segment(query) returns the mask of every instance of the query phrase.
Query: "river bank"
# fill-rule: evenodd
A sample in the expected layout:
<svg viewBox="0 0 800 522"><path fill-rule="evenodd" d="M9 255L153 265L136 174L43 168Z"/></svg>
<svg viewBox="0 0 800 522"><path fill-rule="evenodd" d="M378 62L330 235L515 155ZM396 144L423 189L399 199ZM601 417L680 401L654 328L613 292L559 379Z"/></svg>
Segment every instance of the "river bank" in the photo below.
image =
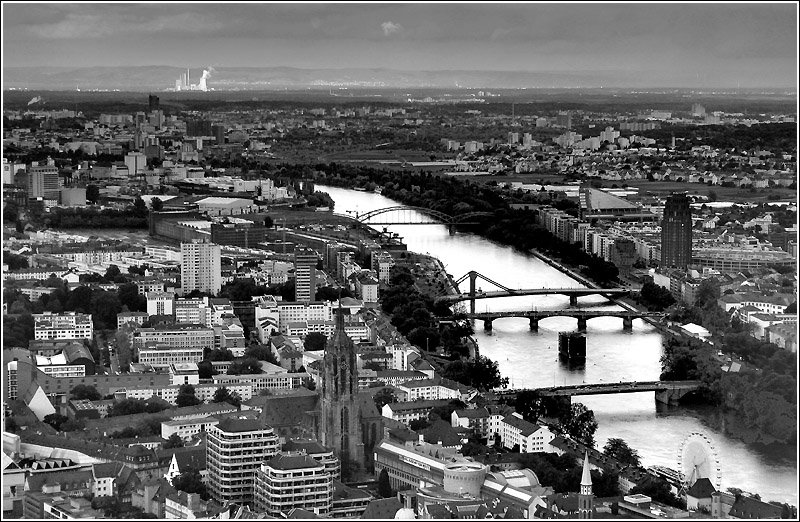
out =
<svg viewBox="0 0 800 522"><path fill-rule="evenodd" d="M794 452L746 444L729 436L709 407L657 407L652 392L628 393L621 402L618 396L586 396L575 399L594 411L599 427L594 437L599 448L611 437L620 437L639 452L644 466L659 465L678 468L676 455L684 439L692 432L705 433L712 439L719 455L723 488L736 487L759 493L765 499L797 504L797 466ZM623 380L659 380L664 334L645 321L635 319L632 331L623 331L617 318L599 318L588 321L586 364L577 368L561 364L556 355L558 332L574 330L576 320L566 317L554 317L540 321L539 332L532 332L526 319L509 318L496 321L492 333L476 330L473 336L480 346L481 354L497 362L502 375L510 378L514 388L534 388L565 384L598 383ZM539 257L467 232L451 236L444 225L418 226L392 225L389 229L402 235L410 250L437 257L448 272L457 277L474 270L510 287L537 288L548 286L569 287L583 285ZM333 197L339 212L349 210L363 212L396 206L398 202L384 196L333 187L319 187ZM481 301L481 311L501 311L525 309L565 309L570 307L566 296L549 295L530 297L515 296ZM618 308L600 296L581 297L581 306L610 310Z"/></svg>

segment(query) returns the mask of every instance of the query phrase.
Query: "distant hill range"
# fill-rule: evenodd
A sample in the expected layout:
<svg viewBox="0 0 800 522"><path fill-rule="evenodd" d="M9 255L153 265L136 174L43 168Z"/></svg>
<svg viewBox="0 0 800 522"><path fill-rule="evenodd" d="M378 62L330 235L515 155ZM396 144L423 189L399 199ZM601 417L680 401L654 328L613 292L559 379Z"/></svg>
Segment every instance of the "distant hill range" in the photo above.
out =
<svg viewBox="0 0 800 522"><path fill-rule="evenodd" d="M629 87L652 86L653 78L627 72L613 71L545 72L493 71L402 71L386 69L305 69L286 67L215 67L208 81L209 88L216 90L272 90L316 88L368 87L407 88L471 88L475 89L508 88L546 88ZM59 67L3 67L3 89L58 90L82 90L163 91L175 88L175 83L187 70L178 67L164 66L141 66L137 67L91 67L81 68ZM190 83L198 83L204 69L194 68L190 70Z"/></svg>

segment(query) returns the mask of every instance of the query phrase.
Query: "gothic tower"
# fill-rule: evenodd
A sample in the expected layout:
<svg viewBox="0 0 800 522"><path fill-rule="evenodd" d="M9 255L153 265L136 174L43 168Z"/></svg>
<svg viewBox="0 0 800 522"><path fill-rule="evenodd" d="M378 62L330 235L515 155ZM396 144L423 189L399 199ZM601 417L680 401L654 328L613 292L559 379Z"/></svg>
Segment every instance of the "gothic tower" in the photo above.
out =
<svg viewBox="0 0 800 522"><path fill-rule="evenodd" d="M593 494L588 451L585 454L582 476L578 498L579 514L579 519L586 519L593 518Z"/></svg>
<svg viewBox="0 0 800 522"><path fill-rule="evenodd" d="M322 389L322 411L320 427L320 438L323 445L332 449L342 464L342 477L347 479L348 471L354 464L363 467L364 463L364 450L361 433L361 426L357 399L358 389L358 374L355 345L345 332L343 312L340 306L336 313L336 324L334 333L328 341L323 360Z"/></svg>

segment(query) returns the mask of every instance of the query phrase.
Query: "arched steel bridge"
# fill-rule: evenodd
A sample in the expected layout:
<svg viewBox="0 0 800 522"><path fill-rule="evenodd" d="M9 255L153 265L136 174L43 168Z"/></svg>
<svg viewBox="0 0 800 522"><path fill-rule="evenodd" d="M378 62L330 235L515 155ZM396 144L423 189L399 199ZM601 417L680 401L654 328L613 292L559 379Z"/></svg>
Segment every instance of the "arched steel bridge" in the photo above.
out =
<svg viewBox="0 0 800 522"><path fill-rule="evenodd" d="M641 312L621 310L617 311L573 309L564 309L562 310L543 310L465 313L453 315L457 319L477 319L482 320L486 331L492 331L492 322L497 319L512 317L529 318L531 330L537 331L539 320L551 317L572 317L578 320L578 330L585 330L587 320L599 317L620 317L623 321L623 330L632 330L632 319L649 317L658 318L665 317L666 313L650 312Z"/></svg>
<svg viewBox="0 0 800 522"><path fill-rule="evenodd" d="M491 217L493 214L489 212L471 212L460 214L454 216L435 210L423 207L399 205L391 207L383 208L347 216L355 219L363 224L376 225L427 225L440 224L448 226L461 225L473 225L481 223L479 218Z"/></svg>
<svg viewBox="0 0 800 522"><path fill-rule="evenodd" d="M465 293L442 295L435 297L434 303L454 303L462 301L470 301L470 312L475 314L475 300L502 297L558 294L569 296L571 306L577 305L578 296L601 295L607 297L628 295L632 291L627 288L548 288L522 289L511 289L473 270L455 281L456 285L469 279L469 291ZM476 289L476 282L478 278L502 289L494 291L480 291Z"/></svg>

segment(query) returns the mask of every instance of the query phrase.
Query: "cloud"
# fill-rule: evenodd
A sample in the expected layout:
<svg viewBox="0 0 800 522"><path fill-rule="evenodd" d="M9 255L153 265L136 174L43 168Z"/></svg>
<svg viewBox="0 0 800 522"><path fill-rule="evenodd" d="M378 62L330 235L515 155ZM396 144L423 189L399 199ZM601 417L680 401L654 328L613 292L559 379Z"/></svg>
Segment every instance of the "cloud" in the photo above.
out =
<svg viewBox="0 0 800 522"><path fill-rule="evenodd" d="M391 34L399 32L403 30L403 26L398 23L395 23L391 21L381 23L381 27L385 36L390 36Z"/></svg>

